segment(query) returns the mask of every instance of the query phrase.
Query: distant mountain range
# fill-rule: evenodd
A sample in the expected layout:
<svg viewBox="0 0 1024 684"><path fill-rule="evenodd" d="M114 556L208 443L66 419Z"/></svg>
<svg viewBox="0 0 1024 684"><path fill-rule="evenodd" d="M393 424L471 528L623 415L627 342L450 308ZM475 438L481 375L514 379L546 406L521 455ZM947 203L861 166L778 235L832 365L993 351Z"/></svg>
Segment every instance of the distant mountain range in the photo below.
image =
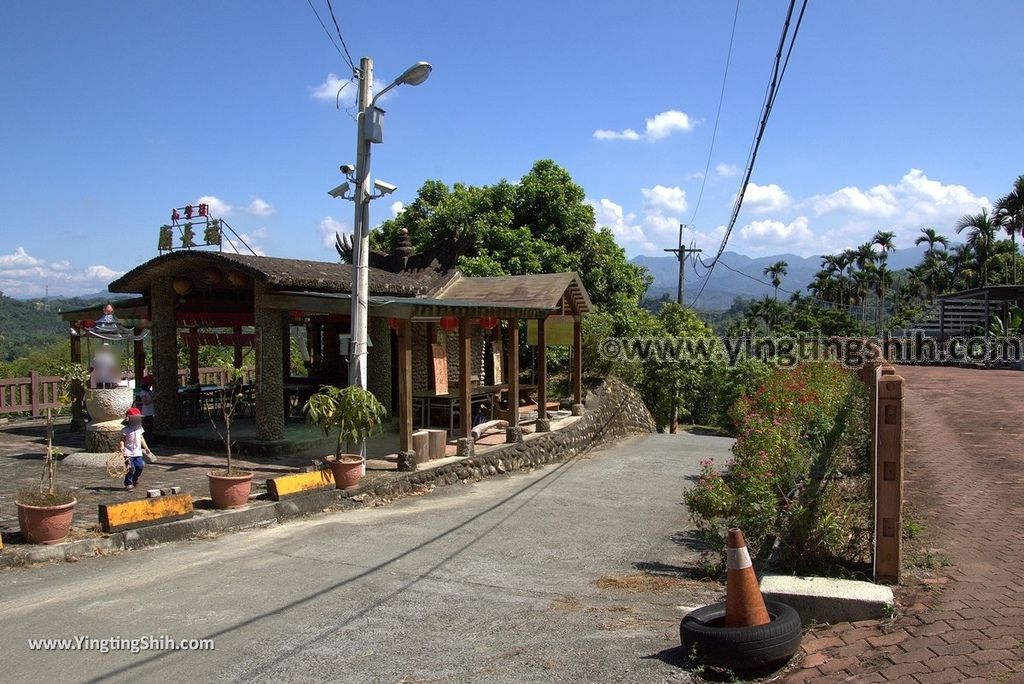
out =
<svg viewBox="0 0 1024 684"><path fill-rule="evenodd" d="M782 254L753 258L726 250L695 307L708 310L723 310L728 308L736 297L759 298L773 293L762 270L780 260L787 262L788 272L780 286L787 291L805 290L821 266L821 256L802 257L792 254ZM644 266L654 278L647 297L658 298L667 292L674 299L677 290L678 276L678 260L672 255L654 257L642 255L631 259L633 263ZM920 263L925 251L925 245L896 250L889 255L889 269L896 270L908 268ZM686 264L685 299L689 305L700 287L706 270L701 267L695 274L690 262ZM710 261L710 256L705 256L705 261Z"/></svg>

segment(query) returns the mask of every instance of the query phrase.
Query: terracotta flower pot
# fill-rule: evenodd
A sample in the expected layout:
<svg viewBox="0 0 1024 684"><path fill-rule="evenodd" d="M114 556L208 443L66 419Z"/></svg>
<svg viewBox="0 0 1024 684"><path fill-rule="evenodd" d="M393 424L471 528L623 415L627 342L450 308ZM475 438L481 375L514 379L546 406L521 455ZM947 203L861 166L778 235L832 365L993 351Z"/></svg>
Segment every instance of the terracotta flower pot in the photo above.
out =
<svg viewBox="0 0 1024 684"><path fill-rule="evenodd" d="M337 489L346 489L357 485L362 475L362 470L363 460L359 455L343 454L339 460L331 456L326 459L332 473Z"/></svg>
<svg viewBox="0 0 1024 684"><path fill-rule="evenodd" d="M250 472L238 475L227 476L224 470L218 471L208 471L209 491L215 507L219 509L233 509L240 508L246 505L251 491L252 481L254 474Z"/></svg>
<svg viewBox="0 0 1024 684"><path fill-rule="evenodd" d="M21 533L27 542L41 544L54 544L63 540L70 530L72 522L74 510L77 500L73 500L68 503L52 506L34 506L16 502Z"/></svg>

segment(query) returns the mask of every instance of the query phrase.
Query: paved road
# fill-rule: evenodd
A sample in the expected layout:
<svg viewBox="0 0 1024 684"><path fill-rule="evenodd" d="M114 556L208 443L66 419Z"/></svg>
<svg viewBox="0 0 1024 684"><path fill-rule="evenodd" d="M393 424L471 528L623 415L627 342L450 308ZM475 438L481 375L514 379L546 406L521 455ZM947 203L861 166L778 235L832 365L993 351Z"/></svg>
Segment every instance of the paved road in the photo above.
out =
<svg viewBox="0 0 1024 684"><path fill-rule="evenodd" d="M3 681L138 681L158 677L164 681L546 681L654 682L688 680L663 652L678 644L678 621L686 607L711 601L719 586L685 579L684 567L696 554L686 546L687 515L679 496L705 456L724 458L732 440L683 434L640 436L563 464L467 486L448 487L383 508L320 517L281 526L77 563L0 573L0 669ZM143 636L216 639L214 652L182 653L30 652L28 638Z"/></svg>
<svg viewBox="0 0 1024 684"><path fill-rule="evenodd" d="M904 565L926 576L922 583L908 576L908 586L899 591L903 614L893 623L855 623L814 630L804 640L806 668L790 673L788 680L821 683L840 681L949 682L995 682L1024 684L1024 545L1020 544L1024 522L1024 426L1019 400L1024 392L1024 372L933 367L901 367L896 371L907 380L906 409L906 497L915 522L924 526L924 544L911 543Z"/></svg>

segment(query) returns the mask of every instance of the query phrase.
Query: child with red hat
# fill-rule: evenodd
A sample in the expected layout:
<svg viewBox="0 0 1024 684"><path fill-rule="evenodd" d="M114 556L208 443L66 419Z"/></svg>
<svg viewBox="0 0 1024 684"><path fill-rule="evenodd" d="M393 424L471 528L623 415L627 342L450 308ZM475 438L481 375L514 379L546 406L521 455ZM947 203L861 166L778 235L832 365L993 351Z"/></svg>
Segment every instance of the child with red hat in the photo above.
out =
<svg viewBox="0 0 1024 684"><path fill-rule="evenodd" d="M143 453L153 456L144 437L144 430L142 424L142 413L137 407L130 407L126 414L127 424L121 431L120 447L125 459L125 463L127 470L124 481L126 491L132 491L138 483L145 464Z"/></svg>

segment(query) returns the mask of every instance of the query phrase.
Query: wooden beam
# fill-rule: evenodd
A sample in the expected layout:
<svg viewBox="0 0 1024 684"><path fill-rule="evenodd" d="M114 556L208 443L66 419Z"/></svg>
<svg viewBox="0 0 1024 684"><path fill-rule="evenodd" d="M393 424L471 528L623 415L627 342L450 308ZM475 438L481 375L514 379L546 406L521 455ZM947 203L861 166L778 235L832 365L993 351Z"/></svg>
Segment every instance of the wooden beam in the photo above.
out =
<svg viewBox="0 0 1024 684"><path fill-rule="evenodd" d="M398 323L397 337L399 414L399 451L413 451L412 435L413 431L412 396L413 387L412 380L412 342L411 321L407 319L400 319Z"/></svg>
<svg viewBox="0 0 1024 684"><path fill-rule="evenodd" d="M572 380L572 387L573 403L578 404L582 403L582 316L578 315L574 317L573 326L573 339Z"/></svg>
<svg viewBox="0 0 1024 684"><path fill-rule="evenodd" d="M234 368L239 369L243 367L243 346L241 341L242 331L242 326L235 326L233 330L234 337L233 352L233 364ZM253 334L249 346L254 346L255 334Z"/></svg>
<svg viewBox="0 0 1024 684"><path fill-rule="evenodd" d="M145 352L142 339L133 341L133 370L137 387L141 379L146 373L146 361ZM137 335L142 331L137 327L133 332Z"/></svg>
<svg viewBox="0 0 1024 684"><path fill-rule="evenodd" d="M508 320L508 342L507 347L508 353L507 376L509 403L509 414L508 419L510 427L516 427L519 422L518 402L519 398L519 321L516 317Z"/></svg>
<svg viewBox="0 0 1024 684"><path fill-rule="evenodd" d="M546 319L542 318L537 321L537 338L536 371L538 401L537 416L538 420L547 420L547 364L546 341Z"/></svg>
<svg viewBox="0 0 1024 684"><path fill-rule="evenodd" d="M472 423L471 376L472 339L470 335L470 326L471 322L468 317L461 317L459 321L459 389L460 411L460 428L462 437L469 437L471 433Z"/></svg>

